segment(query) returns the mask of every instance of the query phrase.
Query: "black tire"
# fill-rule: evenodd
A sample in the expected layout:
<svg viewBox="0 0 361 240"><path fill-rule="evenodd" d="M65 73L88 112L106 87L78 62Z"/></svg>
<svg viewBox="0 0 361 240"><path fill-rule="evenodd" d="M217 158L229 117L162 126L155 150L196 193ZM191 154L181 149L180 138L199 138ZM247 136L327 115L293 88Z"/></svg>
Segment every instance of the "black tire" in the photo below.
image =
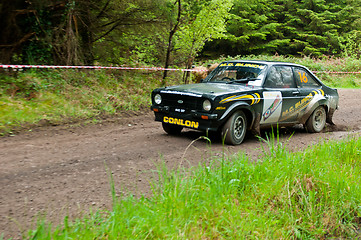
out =
<svg viewBox="0 0 361 240"><path fill-rule="evenodd" d="M183 128L184 127L172 124L162 122L162 126L164 131L171 135L179 135Z"/></svg>
<svg viewBox="0 0 361 240"><path fill-rule="evenodd" d="M307 131L311 133L317 133L322 131L325 126L326 122L326 112L324 107L322 106L318 106L314 111L306 122L305 126Z"/></svg>
<svg viewBox="0 0 361 240"><path fill-rule="evenodd" d="M234 145L238 145L242 143L246 134L247 128L247 120L246 116L243 111L237 111L229 118L225 124L222 129L222 137L223 137L226 144Z"/></svg>

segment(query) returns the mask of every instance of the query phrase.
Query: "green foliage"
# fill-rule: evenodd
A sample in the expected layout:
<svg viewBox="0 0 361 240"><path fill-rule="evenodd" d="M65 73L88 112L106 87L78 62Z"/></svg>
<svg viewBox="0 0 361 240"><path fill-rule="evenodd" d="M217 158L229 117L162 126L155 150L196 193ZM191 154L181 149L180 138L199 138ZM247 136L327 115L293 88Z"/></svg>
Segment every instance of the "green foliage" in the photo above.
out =
<svg viewBox="0 0 361 240"><path fill-rule="evenodd" d="M205 43L212 40L224 37L224 33L226 32L225 23L228 18L228 13L232 5L232 1L213 0L199 6L201 10L199 12L195 17L195 20L188 24L182 26L176 35L176 48L180 51L185 52L187 57L193 59L202 49Z"/></svg>
<svg viewBox="0 0 361 240"><path fill-rule="evenodd" d="M110 1L106 8L107 12L99 17L99 22L95 22L95 27L99 28L95 34L94 50L95 58L98 62L112 64L124 64L129 65L141 63L159 65L163 62L167 38L167 31L168 23L174 16L172 1L162 0L136 1L122 2L118 1ZM98 11L94 10L95 14Z"/></svg>
<svg viewBox="0 0 361 240"><path fill-rule="evenodd" d="M360 31L355 30L348 33L342 38L340 38L340 42L342 43L341 47L343 51L342 55L345 57L360 58L361 56L361 31Z"/></svg>
<svg viewBox="0 0 361 240"><path fill-rule="evenodd" d="M21 55L22 57L21 62L17 62L20 64L24 63L33 64L48 64L48 65L53 63L52 48L51 42L49 40L52 34L52 30L53 26L52 17L48 9L35 9L33 13L28 15L28 17L24 19L24 27L26 32L31 32L36 35L36 38L32 38L24 44Z"/></svg>
<svg viewBox="0 0 361 240"><path fill-rule="evenodd" d="M0 9L2 20L0 31L0 43L1 47L0 62L22 64L53 64L70 65L98 64L129 65L146 64L160 66L167 59L167 65L181 66L201 53L202 58L217 58L222 55L278 54L283 55L320 57L325 56L346 56L359 57L359 49L361 25L360 19L361 9L360 0L325 1L313 0L267 0L200 0L194 1L180 0L181 12L178 20L178 1L166 0L145 0L122 1L96 0L32 1L17 0L15 6L5 2ZM168 46L172 57L166 57ZM172 42L171 37L174 32L176 40Z"/></svg>
<svg viewBox="0 0 361 240"><path fill-rule="evenodd" d="M352 2L343 0L336 3L332 1L295 1L291 0L271 1L258 0L250 1L242 1L234 0L234 6L231 11L232 17L227 23L227 40L218 40L213 43L206 44L205 50L204 54L210 55L213 52L217 53L221 52L228 55L273 54L277 53L283 55L303 55L317 57L324 55L342 55L343 45L347 44L351 32L359 30L359 25L355 25L356 15L360 13L359 7L360 3L358 0Z"/></svg>
<svg viewBox="0 0 361 240"><path fill-rule="evenodd" d="M46 222L40 222L37 229L29 232L27 238L36 239L186 239L290 239L355 238L360 225L361 209L361 190L359 184L361 180L361 138L352 138L342 141L332 141L315 145L302 152L290 153L284 144L271 135L266 142L269 148L264 151L264 156L256 163L251 162L243 152L236 156L221 158L188 170L169 171L164 165L158 168L159 181L152 184L154 191L152 197L135 198L131 196L117 199L113 190L114 205L112 211L91 213L86 218L72 222L65 218L63 226L54 226L52 230Z"/></svg>

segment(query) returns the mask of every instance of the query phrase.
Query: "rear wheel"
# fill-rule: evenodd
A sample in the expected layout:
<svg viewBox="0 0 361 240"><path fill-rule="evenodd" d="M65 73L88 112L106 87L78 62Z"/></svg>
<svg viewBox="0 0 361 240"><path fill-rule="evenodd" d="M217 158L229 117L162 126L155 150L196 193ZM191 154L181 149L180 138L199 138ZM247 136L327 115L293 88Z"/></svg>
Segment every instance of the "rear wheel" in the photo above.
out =
<svg viewBox="0 0 361 240"><path fill-rule="evenodd" d="M247 126L247 119L243 111L237 111L229 118L225 124L222 129L222 138L223 136L226 144L237 145L242 143L246 134Z"/></svg>
<svg viewBox="0 0 361 240"><path fill-rule="evenodd" d="M176 125L162 122L162 126L164 131L171 135L176 135L180 134L181 130L182 132L183 127L181 126Z"/></svg>
<svg viewBox="0 0 361 240"><path fill-rule="evenodd" d="M317 133L322 131L326 123L326 112L324 107L322 106L320 106L316 108L307 121L305 125L308 132L313 133Z"/></svg>

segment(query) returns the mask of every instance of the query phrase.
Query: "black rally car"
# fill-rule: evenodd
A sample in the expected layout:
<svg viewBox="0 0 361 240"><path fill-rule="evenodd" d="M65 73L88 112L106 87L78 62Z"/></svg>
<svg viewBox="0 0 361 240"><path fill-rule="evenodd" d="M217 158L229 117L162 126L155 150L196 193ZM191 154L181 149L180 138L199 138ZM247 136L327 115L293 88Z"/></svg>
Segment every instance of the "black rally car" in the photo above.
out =
<svg viewBox="0 0 361 240"><path fill-rule="evenodd" d="M185 127L205 131L220 131L227 144L237 145L243 141L247 130L253 130L256 134L264 127L304 124L308 132L321 132L327 122L332 124L332 116L338 105L338 95L337 90L326 86L311 72L304 66L290 63L259 61L228 61L222 63L204 79L201 83L175 86L155 89L152 93L152 104L151 108L155 114L155 120L162 122L163 129L169 134L178 134Z"/></svg>

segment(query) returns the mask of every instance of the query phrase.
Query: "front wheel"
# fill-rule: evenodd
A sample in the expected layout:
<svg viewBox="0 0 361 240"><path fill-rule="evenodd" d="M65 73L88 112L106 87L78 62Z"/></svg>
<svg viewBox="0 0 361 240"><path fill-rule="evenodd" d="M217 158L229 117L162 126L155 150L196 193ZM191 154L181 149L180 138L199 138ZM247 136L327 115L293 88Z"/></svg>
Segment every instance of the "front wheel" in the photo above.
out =
<svg viewBox="0 0 361 240"><path fill-rule="evenodd" d="M176 135L180 134L181 130L182 132L183 127L181 126L176 125L162 122L162 126L164 131L171 135Z"/></svg>
<svg viewBox="0 0 361 240"><path fill-rule="evenodd" d="M242 143L246 134L247 126L247 119L243 111L237 111L229 118L225 124L222 129L222 138L223 136L226 144L234 145L238 145Z"/></svg>
<svg viewBox="0 0 361 240"><path fill-rule="evenodd" d="M308 132L313 133L317 133L322 131L326 123L326 112L324 107L322 106L320 106L316 108L307 121L305 125Z"/></svg>

